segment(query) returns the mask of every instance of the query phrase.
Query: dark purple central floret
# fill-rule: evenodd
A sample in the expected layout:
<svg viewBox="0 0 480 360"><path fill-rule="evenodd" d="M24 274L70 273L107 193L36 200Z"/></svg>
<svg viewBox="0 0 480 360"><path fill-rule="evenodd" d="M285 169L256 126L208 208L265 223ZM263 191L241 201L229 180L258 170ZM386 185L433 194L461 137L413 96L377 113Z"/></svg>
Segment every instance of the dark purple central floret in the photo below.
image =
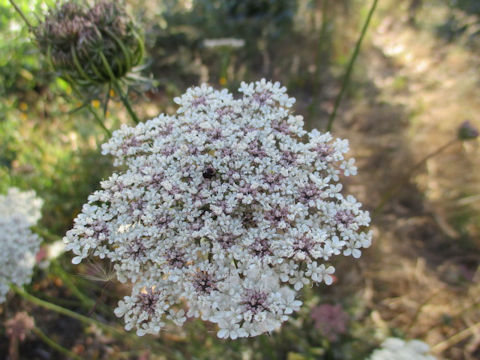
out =
<svg viewBox="0 0 480 360"><path fill-rule="evenodd" d="M262 148L262 145L260 141L254 141L250 143L247 149L248 153L252 156L254 157L263 158L267 156L267 155L266 151Z"/></svg>
<svg viewBox="0 0 480 360"><path fill-rule="evenodd" d="M148 202L142 199L139 199L139 200L131 202L130 204L129 211L132 215L136 210L142 212L144 208L147 203Z"/></svg>
<svg viewBox="0 0 480 360"><path fill-rule="evenodd" d="M98 220L96 220L94 224L91 225L91 229L94 233L90 236L98 240L102 234L107 238L110 234L110 231L108 227L106 222Z"/></svg>
<svg viewBox="0 0 480 360"><path fill-rule="evenodd" d="M193 284L194 288L198 293L205 294L210 294L212 291L217 289L216 285L216 281L208 272L204 271L199 271L194 275Z"/></svg>
<svg viewBox="0 0 480 360"><path fill-rule="evenodd" d="M311 183L310 183L300 190L299 195L299 201L304 204L307 204L310 200L314 200L319 198L322 192L318 187Z"/></svg>
<svg viewBox="0 0 480 360"><path fill-rule="evenodd" d="M184 252L174 248L167 250L166 255L167 261L170 266L181 269L185 266L186 262L184 258L185 254Z"/></svg>
<svg viewBox="0 0 480 360"><path fill-rule="evenodd" d="M272 251L268 240L266 239L256 239L258 240L251 245L250 244L250 249L253 254L258 257L262 258L268 255L272 255Z"/></svg>
<svg viewBox="0 0 480 360"><path fill-rule="evenodd" d="M255 315L260 312L265 311L269 311L269 308L267 302L268 297L268 293L263 292L256 290L251 289L247 289L244 299L241 304L245 306L246 311L250 311Z"/></svg>
<svg viewBox="0 0 480 360"><path fill-rule="evenodd" d="M352 223L354 222L355 218L351 211L347 210L341 210L337 212L335 216L335 220L336 222L344 225L344 226L348 226Z"/></svg>
<svg viewBox="0 0 480 360"><path fill-rule="evenodd" d="M216 240L218 240L217 241L223 249L228 249L232 247L234 245L235 241L238 237L230 234L227 234L219 236Z"/></svg>
<svg viewBox="0 0 480 360"><path fill-rule="evenodd" d="M167 228L172 219L171 216L160 214L155 217L154 222L155 226L161 229Z"/></svg>
<svg viewBox="0 0 480 360"><path fill-rule="evenodd" d="M311 256L311 251L312 251L315 244L313 240L310 238L306 237L302 237L298 239L297 238L293 246L293 251L294 249L295 254L301 254L305 255L306 258L310 256Z"/></svg>
<svg viewBox="0 0 480 360"><path fill-rule="evenodd" d="M206 98L203 96L201 96L197 98L192 101L192 106L194 107L198 107L200 105L205 105L206 103Z"/></svg>
<svg viewBox="0 0 480 360"><path fill-rule="evenodd" d="M141 238L136 238L134 242L128 246L128 251L135 260L139 258L144 256L146 252L146 248L143 243Z"/></svg>
<svg viewBox="0 0 480 360"><path fill-rule="evenodd" d="M333 154L334 150L331 146L331 145L324 143L320 144L318 144L314 149L318 154L321 160L326 160L327 157Z"/></svg>
<svg viewBox="0 0 480 360"><path fill-rule="evenodd" d="M147 288L146 292L142 293L141 293L137 296L137 300L140 305L140 308L144 311L150 314L151 314L155 313L155 309L160 297L160 292L156 291L155 290L151 288Z"/></svg>
<svg viewBox="0 0 480 360"><path fill-rule="evenodd" d="M271 97L272 96L271 94L267 92L262 92L264 93L258 93L253 96L253 99L261 105L265 104Z"/></svg>
<svg viewBox="0 0 480 360"><path fill-rule="evenodd" d="M286 150L288 151L282 151L282 160L288 165L292 165L296 163L297 156L294 152Z"/></svg>
<svg viewBox="0 0 480 360"><path fill-rule="evenodd" d="M266 219L275 225L277 225L281 222L284 221L282 222L290 223L290 221L288 217L289 213L287 208L276 208L267 212L265 216Z"/></svg>

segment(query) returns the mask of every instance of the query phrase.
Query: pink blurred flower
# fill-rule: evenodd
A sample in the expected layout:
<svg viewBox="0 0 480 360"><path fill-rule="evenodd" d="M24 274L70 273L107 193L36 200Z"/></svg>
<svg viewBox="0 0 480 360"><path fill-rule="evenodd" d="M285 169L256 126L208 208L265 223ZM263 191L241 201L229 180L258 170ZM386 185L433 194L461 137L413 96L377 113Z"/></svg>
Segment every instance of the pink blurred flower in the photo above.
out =
<svg viewBox="0 0 480 360"><path fill-rule="evenodd" d="M349 320L348 314L346 313L340 305L323 304L313 308L311 313L311 317L315 323L314 325L316 329L320 331L320 333L330 341L333 342L338 340L339 335L345 334L347 330L347 324Z"/></svg>

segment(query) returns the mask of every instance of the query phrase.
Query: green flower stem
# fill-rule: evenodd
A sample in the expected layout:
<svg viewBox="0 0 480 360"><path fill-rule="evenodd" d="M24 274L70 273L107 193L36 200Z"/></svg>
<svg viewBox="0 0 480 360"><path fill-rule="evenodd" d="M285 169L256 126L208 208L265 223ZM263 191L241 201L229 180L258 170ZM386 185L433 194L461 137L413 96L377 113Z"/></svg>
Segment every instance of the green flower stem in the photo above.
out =
<svg viewBox="0 0 480 360"><path fill-rule="evenodd" d="M127 95L124 95L120 85L119 84L108 62L108 61L104 55L103 52L100 52L100 56L105 69L110 77L110 79L115 91L117 92L121 100L135 123L137 124L140 122L137 116L133 110L129 101Z"/></svg>
<svg viewBox="0 0 480 360"><path fill-rule="evenodd" d="M430 159L436 156L454 144L460 141L458 138L454 138L443 145L423 158L412 167L405 176L401 177L391 188L384 193L379 204L377 206L372 213L372 219L379 215L388 201L400 191L403 187L410 179L413 174L423 165Z"/></svg>
<svg viewBox="0 0 480 360"><path fill-rule="evenodd" d="M21 16L23 20L26 24L29 30L30 31L32 32L34 28L28 20L22 11L13 0L9 0L9 1L14 8L17 13Z"/></svg>
<svg viewBox="0 0 480 360"><path fill-rule="evenodd" d="M47 309L69 317L77 320L85 324L90 325L94 325L110 333L115 336L120 337L124 337L126 334L109 325L103 323L99 321L85 316L77 313L70 310L38 298L26 292L22 289L16 285L12 285L11 289L26 300L36 305L43 307Z"/></svg>
<svg viewBox="0 0 480 360"><path fill-rule="evenodd" d="M102 61L102 63L109 77L111 82L117 81L116 80L116 78L108 62L108 61L102 51L101 50L99 54Z"/></svg>
<svg viewBox="0 0 480 360"><path fill-rule="evenodd" d="M71 278L72 275L65 271L60 264L56 261L52 261L53 268L53 272L62 280L64 284L78 300L79 300L86 310L93 312L97 308L106 316L110 316L111 312L104 304L98 301L95 301L83 293L74 283Z"/></svg>
<svg viewBox="0 0 480 360"><path fill-rule="evenodd" d="M351 57L345 74L343 80L342 84L341 89L335 101L334 108L328 122L326 130L331 131L333 123L336 117L337 112L342 99L349 82L353 68L357 58L364 38L367 31L378 2L378 0L374 0L368 14L360 35L358 39L353 53Z"/></svg>
<svg viewBox="0 0 480 360"><path fill-rule="evenodd" d="M322 5L321 14L322 12L321 23L321 27L319 35L318 42L316 50L316 60L315 58L316 66L312 91L313 95L313 100L308 108L310 118L314 118L316 113L317 107L316 101L315 101L318 97L321 83L320 78L321 71L325 61L322 55L326 49L325 42L329 21L327 18L328 8L328 4L329 0L323 0Z"/></svg>
<svg viewBox="0 0 480 360"><path fill-rule="evenodd" d="M52 262L53 271L63 282L67 288L71 291L73 295L79 299L86 309L90 310L95 306L95 302L90 298L81 292L73 282L70 277L70 275L62 269L60 265L55 261Z"/></svg>
<svg viewBox="0 0 480 360"><path fill-rule="evenodd" d="M81 360L83 360L83 358L75 354L69 350L65 348L53 340L48 337L43 331L36 327L35 326L32 330L38 338L53 349L70 359Z"/></svg>
<svg viewBox="0 0 480 360"><path fill-rule="evenodd" d="M102 128L105 132L107 134L108 138L111 138L112 136L112 132L107 128L102 120L97 113L93 109L90 104L89 104L87 108L89 112L93 115L95 120Z"/></svg>
<svg viewBox="0 0 480 360"><path fill-rule="evenodd" d="M87 106L88 111L92 114L96 122L100 125L107 135L109 139L112 135L111 131L107 128L102 120L95 111L92 107L90 103ZM72 88L72 90L75 94L77 97L82 98L82 96L81 91L76 88L74 80L67 74L65 73L61 76L63 76L65 80L69 83Z"/></svg>
<svg viewBox="0 0 480 360"><path fill-rule="evenodd" d="M114 89L118 94L125 107L135 123L138 124L140 122L137 116L133 110L127 97L123 92L121 88L121 87L117 81L114 81L113 84Z"/></svg>
<svg viewBox="0 0 480 360"><path fill-rule="evenodd" d="M109 333L117 339L123 339L127 338L132 340L135 343L140 345L143 350L147 345L152 347L156 351L161 351L168 354L168 349L156 341L151 341L147 338L140 338L136 335L124 332L104 323L86 316L82 315L70 310L38 298L26 292L21 288L15 285L11 285L11 290L28 301L34 304L77 320L87 325L94 325Z"/></svg>

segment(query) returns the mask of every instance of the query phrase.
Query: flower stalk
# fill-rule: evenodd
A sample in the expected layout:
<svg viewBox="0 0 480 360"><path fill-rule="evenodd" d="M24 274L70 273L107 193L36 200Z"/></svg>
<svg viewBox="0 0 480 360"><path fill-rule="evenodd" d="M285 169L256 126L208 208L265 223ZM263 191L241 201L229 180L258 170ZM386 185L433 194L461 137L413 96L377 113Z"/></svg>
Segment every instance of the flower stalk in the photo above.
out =
<svg viewBox="0 0 480 360"><path fill-rule="evenodd" d="M94 325L114 335L122 337L125 335L122 332L111 326L103 323L99 321L85 316L55 304L46 301L38 298L28 293L23 289L15 285L12 285L11 288L14 292L26 300L36 305L40 306L44 308L58 313L64 315L88 325Z"/></svg>
<svg viewBox="0 0 480 360"><path fill-rule="evenodd" d="M47 336L42 330L37 327L33 327L32 331L35 335L47 345L61 354L65 356L70 359L78 360L82 360L84 359L66 348L62 346Z"/></svg>
<svg viewBox="0 0 480 360"><path fill-rule="evenodd" d="M332 130L333 123L336 117L339 106L346 90L349 84L351 75L363 41L378 3L378 0L373 0L373 2L366 19L362 29L347 67L347 69L342 82L341 89L336 99L334 104L334 108L329 119L326 129L328 131Z"/></svg>
<svg viewBox="0 0 480 360"><path fill-rule="evenodd" d="M18 13L25 23L30 31L32 31L34 27L32 25L26 17L22 10L19 7L13 0L9 0L10 4L14 7L15 11Z"/></svg>
<svg viewBox="0 0 480 360"><path fill-rule="evenodd" d="M121 100L135 124L137 124L140 122L130 103L128 99L128 95L124 94L119 83L116 81L113 82L113 87L114 89L118 94Z"/></svg>
<svg viewBox="0 0 480 360"><path fill-rule="evenodd" d="M79 321L86 325L93 325L111 334L116 338L121 339L130 338L138 344L139 340L135 335L124 332L102 322L77 313L73 311L47 301L38 298L28 293L23 289L15 285L11 285L10 289L27 301L35 305L42 307L46 309ZM154 341L149 341L149 338L140 340L143 349L147 345L157 349L157 350L165 352L166 348Z"/></svg>

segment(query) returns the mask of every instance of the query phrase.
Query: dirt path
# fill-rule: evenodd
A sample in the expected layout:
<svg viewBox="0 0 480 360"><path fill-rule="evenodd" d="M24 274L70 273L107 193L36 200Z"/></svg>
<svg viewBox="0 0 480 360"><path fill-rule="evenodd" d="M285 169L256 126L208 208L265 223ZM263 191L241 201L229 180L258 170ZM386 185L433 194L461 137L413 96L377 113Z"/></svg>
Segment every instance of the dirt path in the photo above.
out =
<svg viewBox="0 0 480 360"><path fill-rule="evenodd" d="M478 305L480 301L480 260L479 219L480 167L478 142L455 144L427 163L386 206L382 214L374 220L375 243L362 262L362 275L351 282L364 281L362 293L371 310L369 319L380 329L394 328L408 338L421 338L431 344L440 359L477 359L480 354L480 313ZM433 32L431 24L414 28L394 18L384 18L378 28L372 31L372 48L365 53L369 60L365 101L356 101L341 115L343 119L337 133L350 139L361 174L350 187L371 210L379 203L381 195L406 174L415 163L456 136L457 128L462 121L469 119L478 126L480 109L480 86L479 59L473 56L472 51L457 44L447 44ZM435 13L435 20L441 19L441 14Z"/></svg>

